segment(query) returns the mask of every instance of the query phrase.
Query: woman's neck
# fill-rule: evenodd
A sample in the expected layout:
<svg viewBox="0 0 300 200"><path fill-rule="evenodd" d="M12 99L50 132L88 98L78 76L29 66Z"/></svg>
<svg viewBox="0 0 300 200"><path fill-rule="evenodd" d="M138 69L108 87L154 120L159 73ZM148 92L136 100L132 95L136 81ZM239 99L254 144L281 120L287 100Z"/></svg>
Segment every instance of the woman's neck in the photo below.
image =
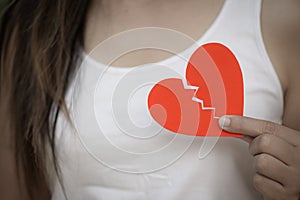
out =
<svg viewBox="0 0 300 200"><path fill-rule="evenodd" d="M139 0L135 1L123 0L96 0L92 1L88 12L85 36L85 50L89 52L102 41L113 35L129 29L141 27L162 27L176 30L189 36L196 40L200 38L211 25L215 19L223 5L224 0L155 0ZM154 58L154 62L158 60L161 58ZM188 47L182 47L183 49Z"/></svg>

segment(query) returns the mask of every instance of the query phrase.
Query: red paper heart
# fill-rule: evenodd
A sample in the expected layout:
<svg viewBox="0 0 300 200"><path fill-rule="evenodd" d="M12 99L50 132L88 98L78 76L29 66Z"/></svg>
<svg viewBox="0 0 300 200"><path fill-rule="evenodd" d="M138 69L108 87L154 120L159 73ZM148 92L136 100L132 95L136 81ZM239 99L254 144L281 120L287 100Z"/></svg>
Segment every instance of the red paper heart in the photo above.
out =
<svg viewBox="0 0 300 200"><path fill-rule="evenodd" d="M148 108L155 121L165 128L173 132L182 134L198 136L228 136L241 137L241 135L229 133L220 129L218 125L218 119L214 116L221 116L225 114L230 115L243 115L243 107L244 97L242 73L238 62L233 53L224 45L217 43L208 43L198 48L192 55L188 63L186 70L186 83L189 88L184 88L183 80L175 78L171 78L163 80L156 84L151 90L148 97ZM203 105L198 101L202 100ZM192 86L196 86L198 89Z"/></svg>

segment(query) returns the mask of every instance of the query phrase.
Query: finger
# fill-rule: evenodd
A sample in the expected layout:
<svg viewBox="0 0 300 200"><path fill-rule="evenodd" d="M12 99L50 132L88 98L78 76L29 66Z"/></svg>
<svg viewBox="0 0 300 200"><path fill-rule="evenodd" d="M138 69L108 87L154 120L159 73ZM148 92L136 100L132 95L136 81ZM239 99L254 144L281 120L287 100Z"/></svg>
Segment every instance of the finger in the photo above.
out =
<svg viewBox="0 0 300 200"><path fill-rule="evenodd" d="M257 173L256 175L255 173L253 180L253 184L256 190L260 192L264 197L266 199L283 199L284 189L282 185L264 176Z"/></svg>
<svg viewBox="0 0 300 200"><path fill-rule="evenodd" d="M295 147L294 147L285 141L278 137L270 134L264 134L257 137L250 143L249 148L249 152L253 155L264 153L271 155L276 158L278 159L287 165L290 165L292 162L292 152L293 152Z"/></svg>
<svg viewBox="0 0 300 200"><path fill-rule="evenodd" d="M300 136L298 132L287 127L268 121L239 116L229 115L225 116L220 117L219 122L220 127L225 130L233 133L237 133L246 135L254 137L267 133L275 135L285 140L289 143L295 146L299 145L300 141Z"/></svg>
<svg viewBox="0 0 300 200"><path fill-rule="evenodd" d="M266 154L259 154L255 156L254 157L254 166L256 171L260 174L280 184L285 185L286 185L287 179L288 176L289 178L289 167L283 163L279 160L270 155Z"/></svg>

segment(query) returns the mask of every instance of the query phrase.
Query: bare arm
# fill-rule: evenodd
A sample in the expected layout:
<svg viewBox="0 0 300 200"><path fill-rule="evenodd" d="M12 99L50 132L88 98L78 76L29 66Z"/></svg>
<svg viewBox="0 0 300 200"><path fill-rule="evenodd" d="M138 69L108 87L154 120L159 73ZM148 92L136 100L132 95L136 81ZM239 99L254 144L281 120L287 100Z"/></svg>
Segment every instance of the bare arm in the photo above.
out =
<svg viewBox="0 0 300 200"><path fill-rule="evenodd" d="M288 0L284 1L278 0L264 0L262 14L262 27L265 44L271 60L280 79L284 90L284 98L285 103L284 107L283 124L293 129L300 130L300 0Z"/></svg>

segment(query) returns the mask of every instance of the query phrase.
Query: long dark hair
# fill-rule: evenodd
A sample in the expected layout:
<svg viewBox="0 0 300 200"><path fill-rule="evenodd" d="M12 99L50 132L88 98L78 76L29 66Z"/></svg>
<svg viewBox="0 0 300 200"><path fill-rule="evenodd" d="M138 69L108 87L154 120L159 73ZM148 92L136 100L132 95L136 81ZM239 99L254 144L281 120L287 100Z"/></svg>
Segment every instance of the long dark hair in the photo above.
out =
<svg viewBox="0 0 300 200"><path fill-rule="evenodd" d="M56 162L55 141L55 129L57 116L60 111L67 111L64 102L64 96L77 64L79 57L79 50L83 44L83 37L85 18L89 2L88 0L10 0L4 8L0 28L0 46L1 50L0 67L0 121L1 139L9 136L13 142L13 147L17 169L20 180L24 180L20 187L25 187L25 195L30 199L43 199L50 198L49 185L46 174L46 158L48 146L50 147L53 161L57 173L59 173L59 167Z"/></svg>

